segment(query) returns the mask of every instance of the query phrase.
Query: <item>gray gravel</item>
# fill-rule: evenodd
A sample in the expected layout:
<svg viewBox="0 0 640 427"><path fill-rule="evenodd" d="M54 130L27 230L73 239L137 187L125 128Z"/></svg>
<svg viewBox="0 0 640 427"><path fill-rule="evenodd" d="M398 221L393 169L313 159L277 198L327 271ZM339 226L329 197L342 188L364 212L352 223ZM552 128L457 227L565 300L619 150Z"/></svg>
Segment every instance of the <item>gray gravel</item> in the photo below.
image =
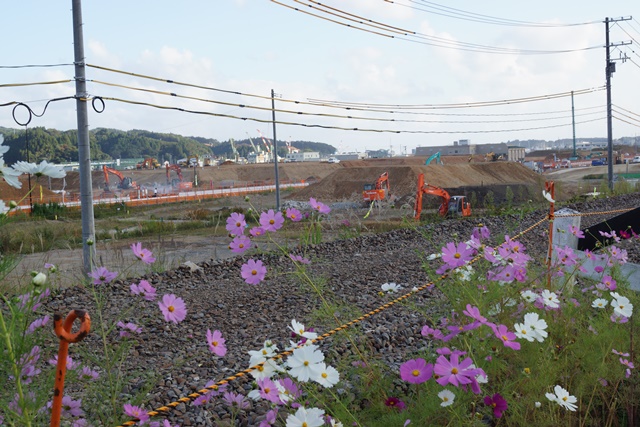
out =
<svg viewBox="0 0 640 427"><path fill-rule="evenodd" d="M265 339L272 339L282 348L290 341L287 326L293 317L323 333L336 325L331 321L320 323L311 314L320 307L319 298L297 280L291 261L281 254L270 253L259 256L269 268L267 280L257 286L246 285L240 277L239 268L248 257L200 263L201 269L193 272L185 268L145 276L160 294L173 293L185 299L189 314L181 325L167 324L161 316L156 303L148 303L129 294L130 281L117 281L105 286L111 296L106 311L112 317L132 307L134 313L125 319L143 325L132 355L126 362L126 369L140 368L154 371L158 379L148 396L146 409L156 408L203 387L208 380L218 380L248 367L248 351L260 348ZM440 250L443 241L467 239L478 222L487 225L493 233L504 232L513 235L546 216L545 210L527 214L455 220L424 225L418 230L406 229L319 244L308 248L304 254L313 261L308 270L312 278L322 278L325 296L337 304L336 318L341 322L349 321L355 315L377 307L393 297L378 295L382 283L395 282L407 290L428 282L428 277L421 267L422 257ZM418 309L399 304L358 324L356 341L375 351L386 364L396 366L409 355L429 345L420 334L421 326L444 309L438 294L426 291L410 299ZM186 426L220 425L230 416L221 401L213 400L211 404L198 407L182 404L169 415L171 420ZM73 308L85 308L92 312L93 306L88 292L80 286L57 291L45 307L50 312L67 312ZM635 207L640 204L638 194L565 206L582 212ZM540 261L546 254L546 226L541 226L521 239L529 253ZM336 336L321 344L329 359L356 360L351 344ZM205 338L206 328L222 330L229 350L224 358L211 358ZM253 402L251 409L242 413L238 420L239 425L257 425L268 408ZM628 248L631 260L638 262L638 239ZM246 391L252 387L245 379L233 383L234 389ZM602 216L583 217L583 228L601 221ZM98 336L92 333L81 345L98 346ZM132 393L143 384L132 382L126 391Z"/></svg>

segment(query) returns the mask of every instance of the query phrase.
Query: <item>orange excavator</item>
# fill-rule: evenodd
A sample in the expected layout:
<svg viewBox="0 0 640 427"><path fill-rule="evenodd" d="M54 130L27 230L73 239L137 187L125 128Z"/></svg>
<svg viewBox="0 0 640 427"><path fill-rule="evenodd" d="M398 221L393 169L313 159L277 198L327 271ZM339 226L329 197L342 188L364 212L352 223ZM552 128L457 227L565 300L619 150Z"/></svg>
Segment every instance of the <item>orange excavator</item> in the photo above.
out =
<svg viewBox="0 0 640 427"><path fill-rule="evenodd" d="M384 172L384 173L380 175L376 182L373 184L368 184L364 185L363 198L365 202L373 201L377 201L386 199L389 195L390 190L388 172Z"/></svg>
<svg viewBox="0 0 640 427"><path fill-rule="evenodd" d="M182 190L186 190L191 189L193 185L192 182L185 182L181 171L181 167L176 164L170 164L166 163L166 177L167 185L171 185L172 187L176 187ZM170 180L170 172L171 170L175 171L179 179Z"/></svg>
<svg viewBox="0 0 640 427"><path fill-rule="evenodd" d="M465 196L450 196L448 192L441 188L425 183L424 178L424 174L419 174L414 212L414 218L419 221L422 209L422 198L423 194L428 194L440 197L443 201L438 209L439 214L443 217L449 215L466 217L471 215L471 207Z"/></svg>
<svg viewBox="0 0 640 427"><path fill-rule="evenodd" d="M119 178L118 188L125 190L138 187L135 181L133 181L131 177L126 177L119 171L115 169L107 167L106 165L103 165L103 170L105 182L104 187L104 191L108 192L110 191L109 184L109 174L113 174Z"/></svg>

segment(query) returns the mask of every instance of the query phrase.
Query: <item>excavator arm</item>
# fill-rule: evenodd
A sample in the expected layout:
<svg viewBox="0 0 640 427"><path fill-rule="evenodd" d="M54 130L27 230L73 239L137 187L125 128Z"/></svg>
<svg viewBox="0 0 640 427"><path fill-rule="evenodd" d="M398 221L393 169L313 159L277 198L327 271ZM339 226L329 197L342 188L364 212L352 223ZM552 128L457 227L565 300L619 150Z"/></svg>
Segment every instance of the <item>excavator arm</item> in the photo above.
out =
<svg viewBox="0 0 640 427"><path fill-rule="evenodd" d="M422 198L423 194L433 195L441 198L442 202L438 210L441 216L446 216L448 211L449 203L451 198L448 192L441 188L429 184L425 184L424 179L424 174L419 174L415 205L414 210L414 218L419 221L422 209Z"/></svg>

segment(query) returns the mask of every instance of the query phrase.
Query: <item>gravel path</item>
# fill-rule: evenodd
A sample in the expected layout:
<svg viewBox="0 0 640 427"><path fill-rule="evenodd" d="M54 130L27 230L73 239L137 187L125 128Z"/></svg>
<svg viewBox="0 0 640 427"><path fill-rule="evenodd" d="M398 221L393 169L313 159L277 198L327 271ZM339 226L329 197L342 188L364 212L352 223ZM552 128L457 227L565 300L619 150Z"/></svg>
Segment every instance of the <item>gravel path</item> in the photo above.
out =
<svg viewBox="0 0 640 427"><path fill-rule="evenodd" d="M192 272L187 267L145 276L160 294L173 293L185 299L189 314L181 325L168 324L162 319L156 303L148 303L129 294L130 281L108 284L109 302L105 309L110 317L131 309L136 315L123 319L141 324L144 328L124 369L149 369L157 375L157 382L148 395L146 409L156 408L203 387L208 380L218 380L248 367L248 351L260 348L265 339L272 339L281 349L290 342L287 327L294 318L323 333L336 326L335 321L321 320L312 313L320 307L319 297L308 287L300 284L289 257L271 253L259 256L269 268L268 280L257 286L245 285L239 274L240 267L247 257L200 263L201 269ZM539 211L522 216L516 215L447 221L422 226L419 230L405 229L316 245L309 248L304 255L313 260L308 269L310 277L322 279L323 295L337 305L334 314L338 321L345 322L392 299L390 295L378 296L381 284L394 281L407 290L428 282L428 277L421 268L422 256L439 251L443 241L466 239L478 222L487 225L493 233L503 232L513 235L544 217L546 212ZM421 326L444 310L439 294L426 291L411 298L411 304L399 304L358 324L355 341L375 351L388 365L397 366L410 354L429 344L420 334ZM213 400L211 404L197 407L181 404L170 414L170 419L185 426L223 425L231 417L220 401ZM91 314L94 307L87 291L82 286L57 291L46 305L47 312L67 312L73 308L87 308ZM583 212L636 207L640 204L637 194L570 205L566 207ZM356 360L351 344L337 335L321 344L329 359L338 359L343 363ZM529 253L540 261L546 253L545 224L521 239ZM211 357L205 338L206 329L222 330L229 351L224 358ZM261 404L252 403L251 408L240 415L238 425L257 426L267 409ZM628 248L631 262L640 262L637 238ZM97 334L92 334L81 344L92 348L99 345ZM583 228L604 219L597 216L583 217ZM234 389L251 390L249 382L240 380L233 383ZM143 385L133 380L125 391L132 394Z"/></svg>

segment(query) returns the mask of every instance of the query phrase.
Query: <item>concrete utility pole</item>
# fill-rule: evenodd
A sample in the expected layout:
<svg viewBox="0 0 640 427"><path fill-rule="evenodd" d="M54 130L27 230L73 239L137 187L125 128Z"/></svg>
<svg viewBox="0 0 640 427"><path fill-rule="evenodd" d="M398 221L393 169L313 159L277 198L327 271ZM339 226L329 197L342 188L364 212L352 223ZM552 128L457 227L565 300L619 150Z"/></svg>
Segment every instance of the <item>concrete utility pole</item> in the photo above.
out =
<svg viewBox="0 0 640 427"><path fill-rule="evenodd" d="M615 71L615 59L611 61L610 54L610 47L625 45L631 43L630 41L610 44L609 37L610 28L608 23L629 20L633 17L605 18L606 62L605 70L606 74L607 110L607 127L608 149L608 186L611 191L613 188L613 165L615 161L613 157L612 118L611 85L611 79L612 75ZM627 59L626 55L617 59L624 62Z"/></svg>
<svg viewBox="0 0 640 427"><path fill-rule="evenodd" d="M276 130L275 107L275 97L280 95L275 94L274 89L271 90L272 108L273 137L273 145L275 169L275 177L276 199L276 210L280 212L280 196L279 175L278 162L277 145Z"/></svg>
<svg viewBox="0 0 640 427"><path fill-rule="evenodd" d="M77 120L77 138L79 163L80 185L81 211L83 254L83 269L85 274L91 272L93 262L95 258L95 232L91 168L87 99L84 49L82 25L82 19L81 0L72 0L75 75Z"/></svg>
<svg viewBox="0 0 640 427"><path fill-rule="evenodd" d="M573 153L572 155L574 158L577 157L576 148L576 140L575 123L575 119L574 98L574 93L575 92L571 91L571 95L572 113L572 118L573 138Z"/></svg>

